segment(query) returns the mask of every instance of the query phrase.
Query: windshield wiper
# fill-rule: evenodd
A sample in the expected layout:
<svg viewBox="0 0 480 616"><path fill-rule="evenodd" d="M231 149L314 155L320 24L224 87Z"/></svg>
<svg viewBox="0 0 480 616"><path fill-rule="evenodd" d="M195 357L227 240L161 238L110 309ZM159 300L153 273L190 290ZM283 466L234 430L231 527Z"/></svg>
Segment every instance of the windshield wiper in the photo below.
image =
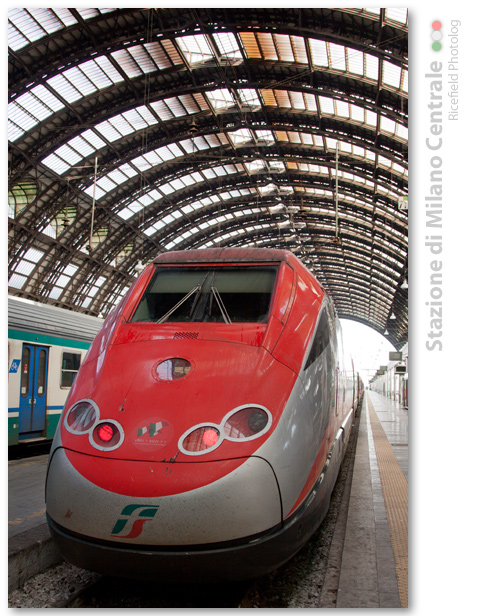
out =
<svg viewBox="0 0 480 616"><path fill-rule="evenodd" d="M217 288L214 285L215 277L215 273L214 271L211 286L211 293L215 299L219 308L225 323L230 324L232 323L224 304L219 293ZM210 314L211 312L211 301L210 303Z"/></svg>
<svg viewBox="0 0 480 616"><path fill-rule="evenodd" d="M205 282L210 273L208 271L202 282L197 288L197 292L192 305L189 316L191 320L194 314L200 298L201 290L202 289Z"/></svg>
<svg viewBox="0 0 480 616"><path fill-rule="evenodd" d="M189 292L172 308L164 315L156 321L156 324L160 324L164 322L183 304L196 292L200 291L202 287L203 283L196 286Z"/></svg>
<svg viewBox="0 0 480 616"><path fill-rule="evenodd" d="M225 323L229 324L233 323L232 322L224 305L220 295L217 289L212 284L211 291L216 300Z"/></svg>

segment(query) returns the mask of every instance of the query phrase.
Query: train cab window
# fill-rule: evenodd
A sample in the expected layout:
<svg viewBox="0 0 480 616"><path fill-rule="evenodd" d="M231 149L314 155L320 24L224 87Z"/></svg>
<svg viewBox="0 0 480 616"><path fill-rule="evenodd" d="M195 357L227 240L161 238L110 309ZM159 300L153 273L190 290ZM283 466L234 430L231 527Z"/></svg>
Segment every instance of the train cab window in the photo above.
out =
<svg viewBox="0 0 480 616"><path fill-rule="evenodd" d="M61 383L61 388L70 388L72 385L80 367L81 357L81 353L75 353L63 351L62 356Z"/></svg>
<svg viewBox="0 0 480 616"><path fill-rule="evenodd" d="M267 323L277 270L275 266L259 266L235 267L231 266L205 267L162 267L158 268L139 303L131 321L163 323L168 322L214 322L225 323L246 322Z"/></svg>
<svg viewBox="0 0 480 616"><path fill-rule="evenodd" d="M326 309L323 309L314 335L311 349L304 368L305 370L323 353L330 341L328 317Z"/></svg>

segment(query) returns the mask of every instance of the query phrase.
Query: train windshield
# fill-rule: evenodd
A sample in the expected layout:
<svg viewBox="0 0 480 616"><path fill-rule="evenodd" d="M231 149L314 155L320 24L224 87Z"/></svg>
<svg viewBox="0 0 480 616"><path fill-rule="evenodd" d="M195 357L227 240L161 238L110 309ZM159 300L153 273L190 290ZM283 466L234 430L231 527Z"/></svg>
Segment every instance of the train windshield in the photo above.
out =
<svg viewBox="0 0 480 616"><path fill-rule="evenodd" d="M232 323L248 322L263 323L267 322L277 270L276 266L250 266L246 267L220 266L218 267L159 267L155 273L138 305L130 322L152 322L156 323L175 322L209 322Z"/></svg>

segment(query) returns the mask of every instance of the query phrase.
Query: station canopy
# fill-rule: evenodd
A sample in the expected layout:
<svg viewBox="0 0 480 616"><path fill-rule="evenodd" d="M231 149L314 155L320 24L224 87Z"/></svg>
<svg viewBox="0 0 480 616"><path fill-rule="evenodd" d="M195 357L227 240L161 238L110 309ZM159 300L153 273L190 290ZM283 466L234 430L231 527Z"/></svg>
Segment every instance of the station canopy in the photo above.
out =
<svg viewBox="0 0 480 616"><path fill-rule="evenodd" d="M184 8L106 9L10 8L8 25L9 43L9 294L104 317L126 292L140 269L161 252L206 247L273 247L291 250L312 270L331 295L339 315L371 326L399 349L407 342L408 138L408 22L406 9L250 8Z"/></svg>

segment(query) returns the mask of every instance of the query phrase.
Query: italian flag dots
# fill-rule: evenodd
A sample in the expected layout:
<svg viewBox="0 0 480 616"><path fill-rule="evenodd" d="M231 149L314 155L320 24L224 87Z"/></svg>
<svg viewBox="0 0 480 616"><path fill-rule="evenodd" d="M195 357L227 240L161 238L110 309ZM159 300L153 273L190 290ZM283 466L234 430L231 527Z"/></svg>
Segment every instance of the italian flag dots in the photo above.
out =
<svg viewBox="0 0 480 616"><path fill-rule="evenodd" d="M432 45L432 49L435 51L439 51L442 47L440 41L442 38L442 31L441 33L442 23L437 20L432 23L432 28L433 30L432 34L432 38L434 41Z"/></svg>

